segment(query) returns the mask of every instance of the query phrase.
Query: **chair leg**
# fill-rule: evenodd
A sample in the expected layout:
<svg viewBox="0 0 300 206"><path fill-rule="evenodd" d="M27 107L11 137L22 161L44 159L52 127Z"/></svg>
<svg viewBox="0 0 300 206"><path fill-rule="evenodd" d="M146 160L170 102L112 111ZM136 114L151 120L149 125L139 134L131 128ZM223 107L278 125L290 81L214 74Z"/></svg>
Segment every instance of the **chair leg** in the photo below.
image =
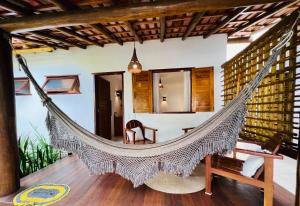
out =
<svg viewBox="0 0 300 206"><path fill-rule="evenodd" d="M205 194L208 195L212 195L211 186L212 179L211 166L211 155L207 155L205 158L205 171L206 185Z"/></svg>
<svg viewBox="0 0 300 206"><path fill-rule="evenodd" d="M265 166L264 173L264 180L265 184L264 191L264 206L273 206L273 159L269 158L263 158L265 159L264 168Z"/></svg>

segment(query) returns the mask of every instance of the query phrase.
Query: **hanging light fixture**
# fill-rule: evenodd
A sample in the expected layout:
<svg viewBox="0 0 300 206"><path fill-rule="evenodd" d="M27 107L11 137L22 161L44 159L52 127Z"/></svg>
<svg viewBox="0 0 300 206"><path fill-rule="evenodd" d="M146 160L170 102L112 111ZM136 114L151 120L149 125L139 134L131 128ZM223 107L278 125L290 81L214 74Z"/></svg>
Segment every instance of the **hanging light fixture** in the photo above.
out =
<svg viewBox="0 0 300 206"><path fill-rule="evenodd" d="M131 73L140 73L142 70L142 66L139 61L136 54L135 41L134 44L134 48L133 55L130 62L128 66L128 71Z"/></svg>

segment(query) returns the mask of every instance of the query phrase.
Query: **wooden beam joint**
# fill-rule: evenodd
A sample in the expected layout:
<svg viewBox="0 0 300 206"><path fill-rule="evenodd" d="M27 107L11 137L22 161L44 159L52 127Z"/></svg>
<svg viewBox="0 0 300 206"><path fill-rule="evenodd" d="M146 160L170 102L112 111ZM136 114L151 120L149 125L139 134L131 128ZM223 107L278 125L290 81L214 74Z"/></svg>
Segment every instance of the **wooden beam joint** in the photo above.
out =
<svg viewBox="0 0 300 206"><path fill-rule="evenodd" d="M108 38L113 41L118 43L119 45L123 45L123 42L119 39L106 28L103 25L99 24L91 24L90 26L96 30L100 32Z"/></svg>
<svg viewBox="0 0 300 206"><path fill-rule="evenodd" d="M135 38L136 40L140 42L141 45L143 42L142 38L139 36L134 28L132 23L130 21L126 21L125 23L131 33Z"/></svg>
<svg viewBox="0 0 300 206"><path fill-rule="evenodd" d="M160 41L163 42L165 38L166 28L166 18L163 16L161 16L160 19Z"/></svg>
<svg viewBox="0 0 300 206"><path fill-rule="evenodd" d="M198 13L195 13L188 27L187 28L187 29L182 38L182 40L186 40L187 38L192 32L200 21L203 16L205 13L206 12L202 12Z"/></svg>

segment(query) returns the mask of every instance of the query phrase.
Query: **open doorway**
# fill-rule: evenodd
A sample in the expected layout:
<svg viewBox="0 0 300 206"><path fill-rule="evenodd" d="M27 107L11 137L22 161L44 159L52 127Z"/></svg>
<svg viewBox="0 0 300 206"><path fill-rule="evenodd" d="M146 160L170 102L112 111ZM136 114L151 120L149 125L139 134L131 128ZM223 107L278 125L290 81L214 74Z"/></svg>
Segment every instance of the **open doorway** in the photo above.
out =
<svg viewBox="0 0 300 206"><path fill-rule="evenodd" d="M124 114L123 99L123 72L112 72L108 73L99 73L95 74L95 133L100 136L114 141L122 141L123 137L123 118Z"/></svg>

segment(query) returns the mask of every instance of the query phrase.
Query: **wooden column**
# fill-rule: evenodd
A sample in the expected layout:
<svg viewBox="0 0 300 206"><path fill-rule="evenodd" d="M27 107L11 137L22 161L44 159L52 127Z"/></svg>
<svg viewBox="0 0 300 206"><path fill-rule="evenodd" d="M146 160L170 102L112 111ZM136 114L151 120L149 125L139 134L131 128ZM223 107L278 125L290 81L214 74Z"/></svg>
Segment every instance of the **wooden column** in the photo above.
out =
<svg viewBox="0 0 300 206"><path fill-rule="evenodd" d="M265 162L264 163L264 199L264 206L273 206L273 192L274 188L273 183L273 159L271 158L264 158Z"/></svg>
<svg viewBox="0 0 300 206"><path fill-rule="evenodd" d="M205 173L206 183L205 194L208 195L212 195L211 185L212 181L212 175L211 171L212 161L212 155L207 155L205 158Z"/></svg>
<svg viewBox="0 0 300 206"><path fill-rule="evenodd" d="M14 83L13 72L12 57L12 53L8 39L8 34L0 31L0 96L0 197L10 194L14 192L19 189L20 185L19 176L19 159L17 143L16 126L15 100Z"/></svg>

